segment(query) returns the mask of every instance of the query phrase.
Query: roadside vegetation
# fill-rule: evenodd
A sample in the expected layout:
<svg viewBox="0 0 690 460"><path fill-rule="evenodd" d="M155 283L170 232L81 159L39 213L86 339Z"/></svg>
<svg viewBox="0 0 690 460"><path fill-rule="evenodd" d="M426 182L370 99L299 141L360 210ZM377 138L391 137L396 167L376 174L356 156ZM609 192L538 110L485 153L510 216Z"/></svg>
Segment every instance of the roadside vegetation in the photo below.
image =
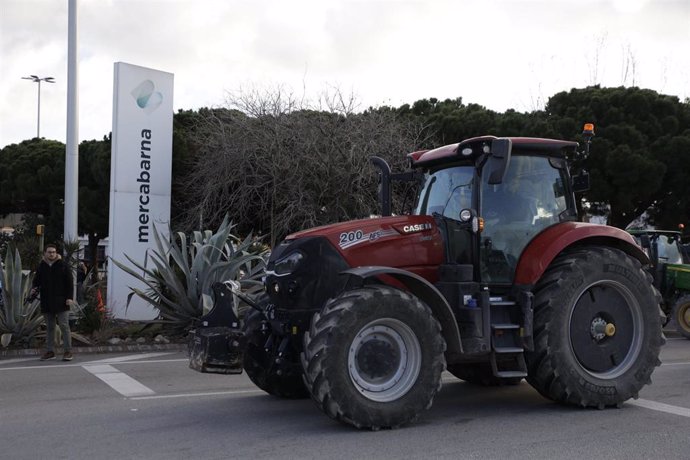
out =
<svg viewBox="0 0 690 460"><path fill-rule="evenodd" d="M217 231L193 232L189 239L183 232L171 233L167 239L159 229L153 229L156 249L150 252L150 259L153 266L148 268L129 257L127 261L112 260L119 268L146 285L146 289L133 288L128 297L128 303L133 296L137 296L158 309L160 317L150 323L162 325L165 330L178 334L185 332L204 314L209 312L213 306L213 296L212 287L214 283L232 281L248 295L262 290L261 277L264 271L267 252L251 234L242 240L230 233L233 226L226 215Z"/></svg>

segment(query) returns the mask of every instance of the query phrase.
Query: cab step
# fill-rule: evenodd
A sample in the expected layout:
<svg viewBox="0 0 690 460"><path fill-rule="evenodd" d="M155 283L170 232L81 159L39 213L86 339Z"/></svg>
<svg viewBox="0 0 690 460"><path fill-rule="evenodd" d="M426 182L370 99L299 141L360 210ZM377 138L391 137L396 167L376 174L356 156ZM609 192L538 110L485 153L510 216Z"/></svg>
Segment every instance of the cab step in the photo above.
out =
<svg viewBox="0 0 690 460"><path fill-rule="evenodd" d="M493 374L497 377L502 378L523 378L527 376L527 369L526 364L522 350L520 351L503 352L494 350L490 356L490 362Z"/></svg>
<svg viewBox="0 0 690 460"><path fill-rule="evenodd" d="M492 321L490 326L491 342L490 364L495 377L510 379L527 377L527 370L521 336L522 330L521 326L513 321L518 316L516 311L517 305L514 301L502 298L491 298L490 303Z"/></svg>

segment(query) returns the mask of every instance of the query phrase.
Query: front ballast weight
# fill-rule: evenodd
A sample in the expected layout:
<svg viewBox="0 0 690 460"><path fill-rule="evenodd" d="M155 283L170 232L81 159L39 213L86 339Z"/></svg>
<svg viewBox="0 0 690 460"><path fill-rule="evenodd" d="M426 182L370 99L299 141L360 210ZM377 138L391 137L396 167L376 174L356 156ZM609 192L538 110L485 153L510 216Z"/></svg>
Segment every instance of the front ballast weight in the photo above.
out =
<svg viewBox="0 0 690 460"><path fill-rule="evenodd" d="M246 345L245 335L241 329L236 307L233 300L233 291L230 283L215 283L212 287L215 299L213 307L210 312L199 319L200 325L190 332L189 349L189 368L204 373L231 374L241 374L243 369L243 356Z"/></svg>

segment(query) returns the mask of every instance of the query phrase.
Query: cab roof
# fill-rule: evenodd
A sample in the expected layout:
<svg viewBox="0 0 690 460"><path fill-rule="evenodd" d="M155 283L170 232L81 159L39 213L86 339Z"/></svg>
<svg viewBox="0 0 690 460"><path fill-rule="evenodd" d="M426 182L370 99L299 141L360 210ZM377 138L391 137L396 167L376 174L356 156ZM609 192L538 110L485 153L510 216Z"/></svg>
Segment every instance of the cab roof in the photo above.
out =
<svg viewBox="0 0 690 460"><path fill-rule="evenodd" d="M488 152L492 141L499 138L495 136L483 136L468 139L461 142L440 147L435 149L418 151L408 154L414 168L474 156ZM569 154L574 154L577 150L578 142L542 138L520 137L507 137L511 140L513 152L520 151L528 151L549 156L564 157ZM471 150L468 154L467 148Z"/></svg>

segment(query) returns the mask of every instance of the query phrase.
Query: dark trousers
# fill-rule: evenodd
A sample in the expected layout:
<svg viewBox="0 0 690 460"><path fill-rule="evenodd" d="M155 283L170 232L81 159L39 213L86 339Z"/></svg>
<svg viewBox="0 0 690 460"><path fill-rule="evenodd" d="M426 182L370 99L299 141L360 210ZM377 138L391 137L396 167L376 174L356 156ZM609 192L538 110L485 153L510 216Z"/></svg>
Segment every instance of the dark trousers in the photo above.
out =
<svg viewBox="0 0 690 460"><path fill-rule="evenodd" d="M69 310L55 314L56 313L42 313L46 322L47 328L46 347L48 351L54 351L55 339L55 334L56 320L61 330L63 345L63 352L71 351L71 333L69 325Z"/></svg>

